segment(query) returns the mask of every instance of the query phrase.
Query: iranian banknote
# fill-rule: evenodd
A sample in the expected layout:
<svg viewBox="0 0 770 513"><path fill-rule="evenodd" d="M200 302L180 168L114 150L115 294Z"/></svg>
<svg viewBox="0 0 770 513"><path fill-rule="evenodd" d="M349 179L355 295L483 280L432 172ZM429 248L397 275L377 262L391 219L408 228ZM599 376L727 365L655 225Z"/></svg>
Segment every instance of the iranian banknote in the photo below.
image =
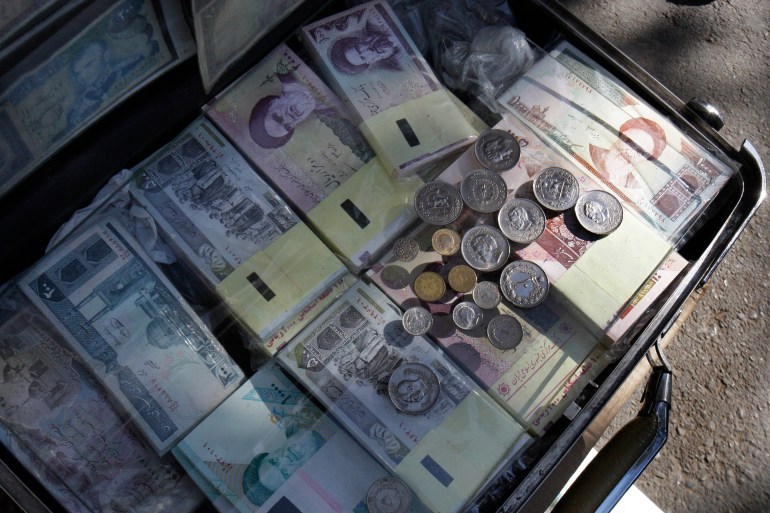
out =
<svg viewBox="0 0 770 513"><path fill-rule="evenodd" d="M374 482L389 474L369 454L295 386L274 362L269 362L196 427L174 450L175 455L197 471L210 489L228 501L235 510L243 512L282 511L301 513L366 513L366 492ZM428 513L418 500L414 499L411 513Z"/></svg>
<svg viewBox="0 0 770 513"><path fill-rule="evenodd" d="M81 31L62 46L52 50L45 59L34 63L23 62L4 76L16 78L0 94L0 154L0 195L4 194L42 162L73 138L86 127L135 91L193 53L194 47L178 3L168 0L153 2L149 0L126 0L112 6L94 19L89 11L69 22L84 25Z"/></svg>
<svg viewBox="0 0 770 513"><path fill-rule="evenodd" d="M300 380L344 425L365 447L415 490L427 507L435 511L458 511L471 496L523 432L523 428L488 397L438 349L425 338L409 335L403 330L400 310L375 287L360 281L296 337L278 355L278 361ZM435 403L424 413L403 413L396 408L388 392L390 375L406 362L423 364L437 377L436 389L419 379L404 400L419 401L427 394L437 394ZM395 393L402 394L401 387L395 387Z"/></svg>
<svg viewBox="0 0 770 513"><path fill-rule="evenodd" d="M243 378L242 372L196 315L139 247L117 223L108 218L97 221L60 245L34 266L21 280L22 290L64 336L75 352L125 410L136 425L159 453L167 451L193 426L239 385Z"/></svg>
<svg viewBox="0 0 770 513"><path fill-rule="evenodd" d="M192 511L204 499L171 456L159 457L134 430L130 423L111 403L108 395L68 346L64 338L16 287L8 286L0 294L0 352L3 364L3 381L0 386L0 439L16 458L31 471L69 512L133 511L137 513Z"/></svg>

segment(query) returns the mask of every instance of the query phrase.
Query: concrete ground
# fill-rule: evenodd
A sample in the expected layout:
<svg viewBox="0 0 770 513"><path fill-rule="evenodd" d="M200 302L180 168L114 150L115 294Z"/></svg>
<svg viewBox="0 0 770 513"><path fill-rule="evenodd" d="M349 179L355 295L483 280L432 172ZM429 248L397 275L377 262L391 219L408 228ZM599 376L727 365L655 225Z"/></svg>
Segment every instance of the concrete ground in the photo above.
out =
<svg viewBox="0 0 770 513"><path fill-rule="evenodd" d="M674 395L669 441L636 484L667 513L698 512L766 512L770 511L770 277L769 240L770 205L764 204L712 279L710 289L667 352L674 369ZM770 158L770 2L763 0L558 0L563 5L642 66L680 98L700 97L718 106L727 122L721 133L736 148L747 138L754 144L768 167ZM631 403L609 431L613 432L636 413L639 403Z"/></svg>

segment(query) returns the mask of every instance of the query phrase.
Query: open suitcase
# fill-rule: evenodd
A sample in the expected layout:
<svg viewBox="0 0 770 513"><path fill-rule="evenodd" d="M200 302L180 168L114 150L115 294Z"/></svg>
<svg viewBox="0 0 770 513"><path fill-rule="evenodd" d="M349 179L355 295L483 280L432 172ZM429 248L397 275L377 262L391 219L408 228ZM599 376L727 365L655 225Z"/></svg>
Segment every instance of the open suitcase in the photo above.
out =
<svg viewBox="0 0 770 513"><path fill-rule="evenodd" d="M612 46L554 2L546 0L521 0L512 6L518 25L532 42L544 48L558 34L622 81L623 85L713 155L737 169L700 218L694 221L686 243L677 250L689 263L667 291L632 327L627 349L577 395L566 416L560 417L543 436L503 460L469 501L465 510L483 512L532 510L532 503L548 502L550 497L532 500L535 494L548 494L554 484L544 484L636 366L675 323L689 297L706 284L765 196L766 180L761 159L748 140L737 150L718 135L719 119L703 104L682 102ZM124 168L131 168L172 139L200 114L201 107L262 59L280 42L296 43L297 28L346 8L343 2L302 2L288 18L271 30L214 84L212 92L203 91L196 61L190 57L162 73L84 129L82 133L56 152L0 200L0 235L5 242L0 253L3 283L18 275L42 256L49 239L75 210L86 205L113 174ZM670 401L670 374L664 362L654 373L648 388L646 407L636 427L623 432L624 439L612 442L629 468L611 468L612 480L601 490L576 491L561 507L577 511L607 510L631 484L665 442L668 405ZM3 449L0 476L3 489L27 512L58 511L62 506L7 449ZM59 14L51 16L44 29L31 30L29 35L0 55L7 63L16 64L29 52L48 39L48 33L66 24L66 16L86 15L94 7L75 1ZM228 346L233 358L246 369L248 356ZM209 505L198 508L204 512L214 508ZM639 436L644 437L644 447L639 448Z"/></svg>

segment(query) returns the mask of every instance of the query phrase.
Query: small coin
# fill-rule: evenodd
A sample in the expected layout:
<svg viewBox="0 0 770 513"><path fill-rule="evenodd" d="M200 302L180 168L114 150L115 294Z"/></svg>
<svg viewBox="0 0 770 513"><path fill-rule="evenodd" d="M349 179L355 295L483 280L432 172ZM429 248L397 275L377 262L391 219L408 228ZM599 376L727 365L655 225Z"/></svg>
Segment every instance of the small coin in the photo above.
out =
<svg viewBox="0 0 770 513"><path fill-rule="evenodd" d="M501 272L500 285L502 293L515 307L528 308L536 306L544 301L549 291L549 283L546 274L540 266L532 262L523 260L518 260L511 263Z"/></svg>
<svg viewBox="0 0 770 513"><path fill-rule="evenodd" d="M431 369L425 365L413 362L407 362L396 368L389 378L388 387L389 396L395 407L404 413L419 414L428 411L436 402L440 393L440 384L438 379Z"/></svg>
<svg viewBox="0 0 770 513"><path fill-rule="evenodd" d="M513 135L503 130L497 129L490 129L480 134L477 139L474 148L476 157L481 165L488 169L495 171L503 171L514 167L518 161L520 156L520 145Z"/></svg>
<svg viewBox="0 0 770 513"><path fill-rule="evenodd" d="M367 491L366 500L366 507L370 513L407 513L411 511L412 503L412 497L409 488L400 480L390 477L383 477L374 482Z"/></svg>
<svg viewBox="0 0 770 513"><path fill-rule="evenodd" d="M455 221L459 216L463 207L463 201L458 190L453 185L441 181L427 182L416 191L414 201L414 205L417 213L421 219L430 224L439 225L446 225Z"/></svg>
<svg viewBox="0 0 770 513"><path fill-rule="evenodd" d="M454 308L452 314L453 321L458 328L465 330L471 330L477 327L481 322L483 315L480 307L472 302L464 301L457 304Z"/></svg>
<svg viewBox="0 0 770 513"><path fill-rule="evenodd" d="M473 300L478 306L484 309L492 309L497 307L501 300L501 294L498 285L491 281L482 281L477 284L472 293Z"/></svg>
<svg viewBox="0 0 770 513"><path fill-rule="evenodd" d="M457 292L462 293L470 292L475 287L477 280L477 276L474 270L470 267L461 263L451 269L448 275L449 286Z"/></svg>
<svg viewBox="0 0 770 513"><path fill-rule="evenodd" d="M408 262L414 260L419 252L419 245L415 239L407 237L403 237L395 240L393 247L393 253L396 258L397 259L404 262Z"/></svg>
<svg viewBox="0 0 770 513"><path fill-rule="evenodd" d="M505 314L501 314L490 321L487 327L487 335L492 345L501 350L507 350L515 348L521 342L523 335L522 327L519 321L514 317Z"/></svg>
<svg viewBox="0 0 770 513"><path fill-rule="evenodd" d="M496 270L503 266L508 260L510 253L510 247L508 241L500 230L491 226L483 225L479 225L471 228L463 235L461 247L462 254L466 262L475 269L484 272Z"/></svg>
<svg viewBox="0 0 770 513"><path fill-rule="evenodd" d="M418 298L424 301L428 302L439 301L446 291L446 285L444 279L438 273L430 271L426 271L417 276L413 285L414 291Z"/></svg>
<svg viewBox="0 0 770 513"><path fill-rule="evenodd" d="M498 223L501 230L507 238L516 243L529 243L537 239L543 234L546 224L546 216L542 208L536 203L530 200L522 198L512 198L503 205L498 215Z"/></svg>
<svg viewBox="0 0 770 513"><path fill-rule="evenodd" d="M432 248L438 253L443 256L452 256L460 250L461 238L459 234L455 231L447 228L440 228L432 235Z"/></svg>
<svg viewBox="0 0 770 513"><path fill-rule="evenodd" d="M579 193L579 184L576 178L568 171L562 168L556 167L549 167L542 171L534 180L533 189L534 194L538 202L545 208L554 211L563 211L573 207L577 201Z"/></svg>
<svg viewBox="0 0 770 513"><path fill-rule="evenodd" d="M433 318L430 312L424 308L419 306L415 306L407 309L402 318L403 327L406 332L412 335L419 336L426 334L431 329L433 322Z"/></svg>
<svg viewBox="0 0 770 513"><path fill-rule="evenodd" d="M612 194L598 190L594 190L586 193L579 198L575 206L575 210L576 216L580 224L589 232L599 235L605 235L610 233L620 226L623 219L623 210L621 204Z"/></svg>
<svg viewBox="0 0 770 513"><path fill-rule="evenodd" d="M464 201L472 210L483 213L488 213L496 211L504 204L507 197L507 185L500 175L488 170L476 170L465 177L461 183L460 188L461 197Z"/></svg>

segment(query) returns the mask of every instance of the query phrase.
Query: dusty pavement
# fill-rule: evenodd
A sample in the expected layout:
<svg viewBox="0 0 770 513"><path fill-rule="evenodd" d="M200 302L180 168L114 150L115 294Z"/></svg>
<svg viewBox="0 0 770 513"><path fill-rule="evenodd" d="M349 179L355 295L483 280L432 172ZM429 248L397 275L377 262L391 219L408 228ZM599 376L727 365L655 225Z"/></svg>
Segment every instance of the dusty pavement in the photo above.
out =
<svg viewBox="0 0 770 513"><path fill-rule="evenodd" d="M694 512L770 512L770 285L770 204L765 203L712 279L712 286L667 352L675 371L671 433L668 443L636 484L667 513ZM766 0L646 0L559 0L563 5L642 66L680 98L701 97L718 106L727 122L721 133L736 148L747 138L756 146L766 166L770 165L770 3ZM637 412L638 403L629 406L611 431Z"/></svg>

